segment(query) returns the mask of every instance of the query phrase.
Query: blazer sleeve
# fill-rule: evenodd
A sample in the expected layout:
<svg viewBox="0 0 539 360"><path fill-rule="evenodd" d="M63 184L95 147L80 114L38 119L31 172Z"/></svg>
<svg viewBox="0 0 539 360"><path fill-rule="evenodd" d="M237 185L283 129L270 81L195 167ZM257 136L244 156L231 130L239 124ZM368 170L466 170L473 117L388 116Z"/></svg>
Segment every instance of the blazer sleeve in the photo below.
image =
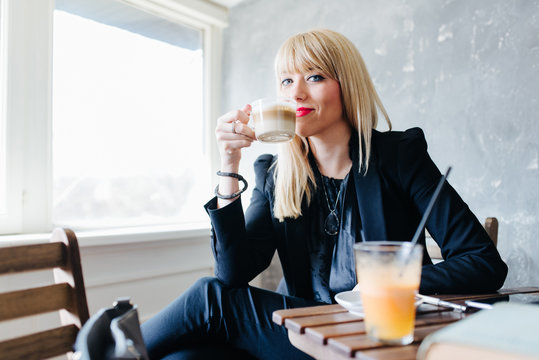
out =
<svg viewBox="0 0 539 360"><path fill-rule="evenodd" d="M450 184L446 182L441 191L440 196L433 209L426 226L429 232L440 247L444 261L434 265L423 265L420 289L421 293L471 293L495 291L503 285L507 274L507 267L482 225ZM428 154L426 141L422 129L414 128L405 132L399 144L398 158L398 171L401 182L422 215L425 211L439 181L441 174Z"/></svg>
<svg viewBox="0 0 539 360"><path fill-rule="evenodd" d="M267 179L271 178L270 167L273 161L273 156L268 154L259 156L254 165L256 180L249 207L244 215L240 197L223 208L217 209L217 199L213 198L205 206L212 225L211 240L211 245L215 260L215 276L223 283L232 286L244 286L266 268L270 263L276 248L275 231L273 227L271 211L267 188Z"/></svg>

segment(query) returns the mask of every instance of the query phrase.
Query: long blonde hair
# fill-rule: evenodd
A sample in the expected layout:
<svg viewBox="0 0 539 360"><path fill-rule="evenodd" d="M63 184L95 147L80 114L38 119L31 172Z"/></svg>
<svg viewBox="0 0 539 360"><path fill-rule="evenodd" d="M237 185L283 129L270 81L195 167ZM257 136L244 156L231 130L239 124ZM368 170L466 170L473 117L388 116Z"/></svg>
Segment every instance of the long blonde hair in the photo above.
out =
<svg viewBox="0 0 539 360"><path fill-rule="evenodd" d="M324 75L339 82L344 115L349 123L359 133L359 168L368 169L371 149L372 130L376 128L378 120L378 111L381 111L390 129L391 123L378 95L360 53L351 41L341 34L328 29L317 29L295 35L282 44L275 57L275 70L278 81L282 73L305 73L314 70L320 71ZM315 176L308 159L309 149L307 138L296 136L291 142L281 145L275 171L275 191L274 216L283 222L285 218L298 218L301 214L301 207L303 199L309 204L316 186Z"/></svg>

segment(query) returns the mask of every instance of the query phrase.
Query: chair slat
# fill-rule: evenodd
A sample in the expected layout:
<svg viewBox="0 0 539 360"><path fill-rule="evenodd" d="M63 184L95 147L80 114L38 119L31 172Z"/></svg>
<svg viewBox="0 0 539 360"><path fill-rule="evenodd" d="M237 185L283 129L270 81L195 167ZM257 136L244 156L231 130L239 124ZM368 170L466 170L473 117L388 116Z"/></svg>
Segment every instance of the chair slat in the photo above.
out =
<svg viewBox="0 0 539 360"><path fill-rule="evenodd" d="M484 227L489 236L493 242L496 247L497 245L499 224L497 218L493 217L488 217L485 222Z"/></svg>
<svg viewBox="0 0 539 360"><path fill-rule="evenodd" d="M59 242L50 242L52 243L35 244L31 245L8 247L0 247L0 274L48 269L65 266L66 261L65 259L66 245Z"/></svg>
<svg viewBox="0 0 539 360"><path fill-rule="evenodd" d="M65 267L61 268L55 268L53 272L56 284L66 282L70 284L74 290L72 299L74 306L71 312L74 316L65 316L65 314L61 314L62 324L74 323L80 327L89 319L89 313L82 270L80 252L76 235L71 229L61 229L59 228L54 230L51 239L52 242L64 243L65 247Z"/></svg>
<svg viewBox="0 0 539 360"><path fill-rule="evenodd" d="M0 293L0 321L10 320L58 311L61 325L43 332L29 327L25 336L0 341L0 359L44 359L71 352L79 330L89 318L89 314L84 283L80 254L77 238L73 231L66 229L58 228L53 231L50 243L5 247L0 247L0 274L8 277L17 273L39 270L50 270L54 278L54 282L45 286L39 285L25 289Z"/></svg>
<svg viewBox="0 0 539 360"><path fill-rule="evenodd" d="M38 360L60 355L70 352L76 339L79 328L73 324L32 334L0 342L0 354L2 359L15 359Z"/></svg>
<svg viewBox="0 0 539 360"><path fill-rule="evenodd" d="M20 317L35 315L58 310L63 309L73 312L73 289L67 283L56 284L40 287L21 290L0 294L0 321L14 319Z"/></svg>

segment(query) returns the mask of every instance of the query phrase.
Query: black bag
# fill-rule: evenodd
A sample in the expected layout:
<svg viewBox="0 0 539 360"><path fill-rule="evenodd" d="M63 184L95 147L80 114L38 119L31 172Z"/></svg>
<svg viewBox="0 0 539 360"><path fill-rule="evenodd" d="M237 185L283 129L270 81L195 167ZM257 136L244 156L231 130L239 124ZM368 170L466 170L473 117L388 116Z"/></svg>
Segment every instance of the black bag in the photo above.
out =
<svg viewBox="0 0 539 360"><path fill-rule="evenodd" d="M102 309L87 321L79 332L77 336L73 358L83 360L109 360L131 359L148 360L147 351L142 336L140 328L140 324L136 305L132 305L129 298L119 298L113 305L113 307Z"/></svg>

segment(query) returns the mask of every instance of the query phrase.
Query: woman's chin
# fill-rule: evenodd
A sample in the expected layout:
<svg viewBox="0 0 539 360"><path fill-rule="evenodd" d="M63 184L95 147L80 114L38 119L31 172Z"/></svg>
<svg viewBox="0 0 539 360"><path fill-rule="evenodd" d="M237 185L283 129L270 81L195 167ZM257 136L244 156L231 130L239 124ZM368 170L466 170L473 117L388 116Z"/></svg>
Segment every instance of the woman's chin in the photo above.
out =
<svg viewBox="0 0 539 360"><path fill-rule="evenodd" d="M310 129L307 127L300 126L296 126L295 130L295 134L302 137L308 137L312 135L312 129Z"/></svg>

